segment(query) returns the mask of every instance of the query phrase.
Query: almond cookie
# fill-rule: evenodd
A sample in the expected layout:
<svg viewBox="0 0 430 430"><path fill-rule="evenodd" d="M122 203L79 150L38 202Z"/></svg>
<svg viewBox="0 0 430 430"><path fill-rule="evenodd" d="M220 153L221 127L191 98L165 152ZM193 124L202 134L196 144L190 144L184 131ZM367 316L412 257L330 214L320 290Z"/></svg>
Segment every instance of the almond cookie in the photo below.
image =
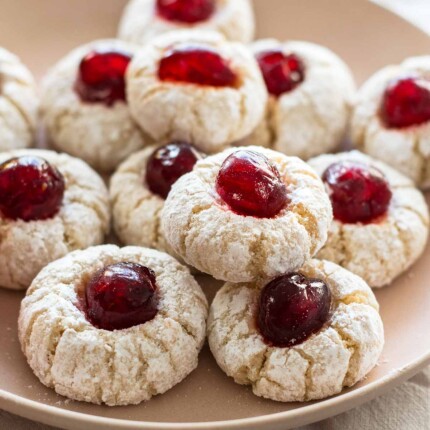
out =
<svg viewBox="0 0 430 430"><path fill-rule="evenodd" d="M173 184L183 175L191 171L198 160L202 158L201 154L186 142L173 142L159 147L151 146L131 156L124 162L120 166L111 179L110 190L110 196L112 205L114 229L121 242L127 245L143 246L160 250L176 256L165 240L161 227L160 215L166 198Z"/></svg>
<svg viewBox="0 0 430 430"><path fill-rule="evenodd" d="M197 162L192 172L183 176L173 186L162 211L162 228L168 243L188 264L218 279L230 282L250 282L259 278L273 277L299 268L321 248L327 239L327 233L332 220L332 209L322 182L318 176L306 163L295 157L289 157L271 150L259 147L228 149L228 150Z"/></svg>
<svg viewBox="0 0 430 430"><path fill-rule="evenodd" d="M416 189L412 181L388 166L357 151L333 155L322 155L308 162L322 177L332 201L334 216L334 220L329 232L328 241L317 257L332 261L359 275L372 287L381 287L390 283L398 276L409 268L423 253L427 242L429 225L428 209L424 197L420 191Z"/></svg>
<svg viewBox="0 0 430 430"><path fill-rule="evenodd" d="M23 351L31 368L43 384L54 389L59 394L75 400L111 406L137 404L165 392L180 382L197 367L198 355L205 338L207 302L202 290L186 268L166 254L153 250L135 247L119 248L111 244L72 253L44 268L33 282L22 303L19 319L19 337Z"/></svg>
<svg viewBox="0 0 430 430"><path fill-rule="evenodd" d="M355 84L351 72L343 61L332 52L325 48L308 42L292 41L284 43L271 39L256 41L251 48L261 68L270 96L267 104L265 117L258 127L240 144L245 145L260 145L272 148L285 154L307 159L313 156L330 151L338 147L345 135L355 91Z"/></svg>
<svg viewBox="0 0 430 430"><path fill-rule="evenodd" d="M220 32L229 40L247 43L251 41L254 35L255 26L253 10L249 0L131 0L126 9L120 24L119 37L128 41L141 44L149 42L157 35L174 30L186 30L190 29L213 30Z"/></svg>
<svg viewBox="0 0 430 430"><path fill-rule="evenodd" d="M234 379L237 384L251 385L255 395L278 401L287 402L318 400L340 393L344 387L350 387L363 379L377 363L384 345L384 334L382 321L379 314L379 306L370 288L361 278L330 262L311 260L298 272L287 274L274 279L242 284L227 283L217 294L211 306L208 322L208 335L210 348L218 364L226 374Z"/></svg>
<svg viewBox="0 0 430 430"><path fill-rule="evenodd" d="M184 140L193 144L206 153L214 153L249 134L262 119L267 98L267 92L257 64L245 47L238 43L228 42L218 33L197 31L181 31L161 36L142 48L133 60L127 73L128 97L132 114L143 130L156 141Z"/></svg>
<svg viewBox="0 0 430 430"><path fill-rule="evenodd" d="M21 63L20 59L5 49L0 47L0 132L1 136L0 143L0 151L6 151L19 148L23 148L31 146L35 139L38 107L38 99L36 91L36 85L32 75L26 67Z"/></svg>
<svg viewBox="0 0 430 430"><path fill-rule="evenodd" d="M101 40L77 48L60 61L48 74L43 82L42 103L42 113L50 141L55 148L81 158L100 171L111 171L130 154L142 148L146 142L145 137L131 116L126 97L125 73L136 50L136 46L114 40Z"/></svg>
<svg viewBox="0 0 430 430"><path fill-rule="evenodd" d="M0 153L0 286L12 289L26 289L40 270L49 263L76 249L81 249L102 243L109 228L110 219L108 193L102 179L87 165L82 161L64 154L58 154L52 151L27 149Z"/></svg>
<svg viewBox="0 0 430 430"><path fill-rule="evenodd" d="M375 74L363 85L358 94L352 122L352 134L355 145L364 152L389 164L413 180L417 186L424 188L430 187L430 56L421 56L407 59L399 65L386 67Z"/></svg>

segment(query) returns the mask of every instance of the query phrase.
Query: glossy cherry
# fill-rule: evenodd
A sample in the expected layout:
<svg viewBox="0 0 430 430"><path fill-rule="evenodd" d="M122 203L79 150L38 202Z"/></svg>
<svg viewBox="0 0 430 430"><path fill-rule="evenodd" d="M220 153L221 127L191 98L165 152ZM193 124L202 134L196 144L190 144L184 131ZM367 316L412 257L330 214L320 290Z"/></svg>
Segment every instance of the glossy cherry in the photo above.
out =
<svg viewBox="0 0 430 430"><path fill-rule="evenodd" d="M0 212L4 217L15 220L33 221L50 219L57 214L62 204L65 188L65 181L58 169L50 164L45 160L39 157L31 156L20 156L22 157L13 158L5 162L0 165Z"/></svg>
<svg viewBox="0 0 430 430"><path fill-rule="evenodd" d="M194 24L208 20L212 16L215 11L215 0L157 0L156 6L157 12L160 17L169 21L180 22L178 23Z"/></svg>
<svg viewBox="0 0 430 430"><path fill-rule="evenodd" d="M170 143L155 150L148 160L146 170L146 183L151 191L165 199L168 195L174 183L182 176L191 171L198 160L202 158L201 154L189 143L179 141Z"/></svg>
<svg viewBox="0 0 430 430"><path fill-rule="evenodd" d="M75 85L75 89L82 101L90 103L102 103L109 107L119 101L126 102L126 93L125 74L132 57L128 53L114 51L100 52L93 51L84 57L80 63L78 75Z"/></svg>
<svg viewBox="0 0 430 430"><path fill-rule="evenodd" d="M233 211L240 215L249 216L253 216L259 218L272 218L279 214L280 211L285 208L288 202L288 195L286 186L282 180L279 172L277 168L268 158L261 154L250 150L238 150L229 156L222 165L216 180L216 190L220 197L229 207Z"/></svg>
<svg viewBox="0 0 430 430"><path fill-rule="evenodd" d="M375 167L370 166L357 162L344 161L330 165L323 175L323 179L327 186L332 203L335 220L336 219L344 223L359 223L368 224L377 221L387 213L392 196L392 193L383 173Z"/></svg>
<svg viewBox="0 0 430 430"><path fill-rule="evenodd" d="M85 293L86 304L85 309L88 320L97 328L113 331L129 328L150 321L157 315L159 298L154 272L148 268L135 263L123 262L104 267L93 276L86 286Z"/></svg>
<svg viewBox="0 0 430 430"><path fill-rule="evenodd" d="M430 121L430 81L422 78L415 78L411 77L397 80L390 83L385 91L382 102L380 111L382 120L387 128L402 128L420 125Z"/></svg>
<svg viewBox="0 0 430 430"><path fill-rule="evenodd" d="M305 77L305 67L301 59L296 54L285 54L281 51L277 50L267 51L259 53L256 57L263 75L269 93L277 97L281 96L283 94L291 91L304 81Z"/></svg>
<svg viewBox="0 0 430 430"><path fill-rule="evenodd" d="M167 52L165 56L160 61L158 73L160 80L174 82L216 87L232 87L236 86L238 79L237 75L230 67L229 63L216 52L204 47L189 46Z"/></svg>
<svg viewBox="0 0 430 430"><path fill-rule="evenodd" d="M320 330L327 322L330 316L331 300L330 290L322 280L309 278L299 273L291 273L275 279L265 286L261 292L258 309L257 326L266 343L276 347L291 347L301 343Z"/></svg>

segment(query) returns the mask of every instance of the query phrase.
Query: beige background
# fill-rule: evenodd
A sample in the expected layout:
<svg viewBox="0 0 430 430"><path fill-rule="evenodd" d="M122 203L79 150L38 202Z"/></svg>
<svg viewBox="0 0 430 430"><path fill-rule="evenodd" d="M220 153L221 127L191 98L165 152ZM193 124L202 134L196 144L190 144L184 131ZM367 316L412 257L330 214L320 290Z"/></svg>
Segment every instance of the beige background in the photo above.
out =
<svg viewBox="0 0 430 430"><path fill-rule="evenodd" d="M430 428L430 369L413 378L408 382L386 395L350 412L314 425L305 427L299 430L326 430L330 429L337 430L345 429L358 430L425 430ZM377 0L378 3L383 3L392 8L418 25L430 32L430 0ZM0 430L47 430L49 427L31 422L0 411ZM0 25L8 25L4 19L7 14L2 12L0 18ZM59 35L62 29L54 25L53 34ZM36 0L26 0L30 3ZM104 13L102 10L96 13ZM27 10L22 13L29 13ZM54 45L57 40L53 40Z"/></svg>

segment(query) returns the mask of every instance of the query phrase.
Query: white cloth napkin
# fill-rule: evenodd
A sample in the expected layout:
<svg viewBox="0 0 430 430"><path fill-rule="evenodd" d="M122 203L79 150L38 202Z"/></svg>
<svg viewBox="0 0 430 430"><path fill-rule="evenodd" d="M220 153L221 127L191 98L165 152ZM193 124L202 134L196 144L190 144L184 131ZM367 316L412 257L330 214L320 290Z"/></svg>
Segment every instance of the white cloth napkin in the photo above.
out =
<svg viewBox="0 0 430 430"><path fill-rule="evenodd" d="M300 430L430 430L430 367L423 372L417 375L410 380L387 394L376 399L360 407L322 422L300 428Z"/></svg>
<svg viewBox="0 0 430 430"><path fill-rule="evenodd" d="M409 21L429 34L430 34L430 0L370 0L389 9L390 9Z"/></svg>

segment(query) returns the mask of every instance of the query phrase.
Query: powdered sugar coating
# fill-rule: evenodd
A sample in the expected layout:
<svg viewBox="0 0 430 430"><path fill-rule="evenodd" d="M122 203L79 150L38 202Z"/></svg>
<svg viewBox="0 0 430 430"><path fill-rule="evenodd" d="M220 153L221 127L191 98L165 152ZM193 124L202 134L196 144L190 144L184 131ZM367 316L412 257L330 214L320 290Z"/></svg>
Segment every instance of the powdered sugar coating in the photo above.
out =
<svg viewBox="0 0 430 430"><path fill-rule="evenodd" d="M132 118L127 104L121 101L116 102L113 106L108 107L102 103L87 103L82 101L74 89L80 63L85 56L93 51L104 52L112 50L134 55L138 47L121 41L113 40L99 40L75 49L52 68L43 81L42 90L42 115L51 143L55 148L81 158L100 171L111 171L130 154L142 148L146 144L147 139Z"/></svg>
<svg viewBox="0 0 430 430"><path fill-rule="evenodd" d="M254 394L277 401L287 402L317 400L340 393L344 387L352 386L364 378L377 363L383 348L384 342L383 324L378 312L379 306L370 288L361 278L330 262L315 260L311 260L299 271L306 276L323 280L332 292L332 315L326 326L303 343L291 348L281 348L268 346L264 341L256 326L256 314L260 292L269 280L245 284L225 284L217 294L211 306L208 322L208 336L210 348L218 364L228 376L233 377L236 383L252 386Z"/></svg>
<svg viewBox="0 0 430 430"><path fill-rule="evenodd" d="M430 56L410 57L399 65L385 67L372 76L359 90L352 119L352 137L356 147L371 156L387 163L412 179L418 187L426 188L430 187L430 122L421 125L398 129L385 127L381 120L379 112L384 92L391 81L401 78L417 76L430 80Z"/></svg>
<svg viewBox="0 0 430 430"><path fill-rule="evenodd" d="M127 73L128 85L128 97L132 114L143 130L156 141L184 140L193 144L206 153L213 153L221 150L250 133L262 119L267 98L267 92L256 61L244 46L238 43L228 42L219 34L212 32L196 31L174 32L161 36L142 48L132 61ZM230 67L241 78L237 88L225 87L219 88L183 83L160 81L158 77L159 62L168 50L191 45L214 50L230 63Z"/></svg>
<svg viewBox="0 0 430 430"><path fill-rule="evenodd" d="M20 220L14 220L6 219L0 216L0 286L11 289L26 289L41 269L51 262L62 257L71 251L85 248L102 243L105 235L109 231L110 215L108 196L107 190L101 178L86 164L82 161L64 154L58 154L52 151L27 149L0 153L0 163L15 157L27 155L40 157L57 167L64 177L65 181L65 190L63 203L58 214L49 220L27 222Z"/></svg>
<svg viewBox="0 0 430 430"><path fill-rule="evenodd" d="M154 37L164 33L176 30L186 30L192 28L202 30L211 30L220 32L229 40L246 43L252 41L255 30L255 20L253 11L250 0L216 0L216 13L208 20L194 24L184 24L177 22L168 21L160 17L156 13L156 0L131 0L125 10L119 28L119 38L135 43L144 44L151 41Z"/></svg>
<svg viewBox="0 0 430 430"><path fill-rule="evenodd" d="M121 164L111 179L110 186L110 196L113 214L113 224L116 233L121 242L125 244L152 248L166 252L177 258L174 252L165 240L161 227L160 215L164 205L164 199L151 191L146 183L145 177L148 160L157 146L151 146L132 155Z"/></svg>
<svg viewBox="0 0 430 430"><path fill-rule="evenodd" d="M75 400L99 404L104 403L110 406L136 404L168 390L181 381L197 367L198 355L205 338L207 302L202 290L186 268L171 257L158 251L134 247L119 248L111 244L72 253L46 267L35 279L22 303L19 320L19 336L22 348L30 366L43 384L54 389L57 393ZM105 266L121 262L131 262L144 265L155 272L160 301L158 315L147 323L123 330L111 331L97 329L88 322L78 304L78 294L83 292L86 283L95 272Z"/></svg>
<svg viewBox="0 0 430 430"><path fill-rule="evenodd" d="M32 75L26 67L21 63L20 59L5 49L0 47L0 131L1 135L0 144L0 151L6 151L21 148L29 147L34 142L35 136L38 108L39 102L36 90L36 85Z"/></svg>
<svg viewBox="0 0 430 430"><path fill-rule="evenodd" d="M351 73L347 66L336 54L324 47L307 42L297 41L291 41L283 43L273 39L265 39L256 42L250 46L254 55L267 51L280 50L286 54L295 54L301 59L305 67L305 80L291 91L283 94L278 98L270 95L263 120L250 136L241 141L239 145L260 145L271 148L289 155L307 159L316 155L331 151L339 145L344 137L350 116L353 99L355 95L355 84Z"/></svg>
<svg viewBox="0 0 430 430"><path fill-rule="evenodd" d="M347 225L335 219L330 229L327 243L318 254L318 258L330 260L361 276L372 287L382 287L389 284L398 276L409 268L423 253L427 242L429 227L429 215L427 205L421 192L417 190L411 180L383 163L356 151L332 155L323 155L310 160L309 164L322 176L325 170L332 164L343 160L355 161L368 165L374 166L384 174L392 192L392 197L387 216L379 222L364 225L360 223Z"/></svg>
<svg viewBox="0 0 430 430"><path fill-rule="evenodd" d="M210 274L217 279L233 282L250 282L261 277L273 277L299 268L321 248L326 241L328 229L332 220L331 205L322 183L318 176L306 163L295 157L289 157L271 150L259 147L243 148L264 154L278 169L287 187L290 203L274 218L258 218L238 215L227 208L215 191L215 183L220 168L225 159L238 149L229 149L221 153L199 161L192 172L179 179L173 187L165 203L162 213L162 228L168 243L187 263L201 271Z"/></svg>

